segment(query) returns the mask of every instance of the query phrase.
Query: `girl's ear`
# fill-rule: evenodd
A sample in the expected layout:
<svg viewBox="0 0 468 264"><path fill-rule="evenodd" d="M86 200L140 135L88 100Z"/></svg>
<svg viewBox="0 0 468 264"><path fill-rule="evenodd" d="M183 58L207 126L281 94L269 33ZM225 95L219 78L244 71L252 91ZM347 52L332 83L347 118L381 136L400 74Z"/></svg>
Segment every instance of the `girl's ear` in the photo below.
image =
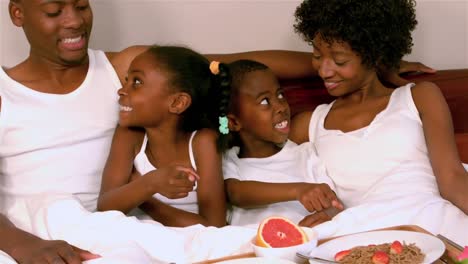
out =
<svg viewBox="0 0 468 264"><path fill-rule="evenodd" d="M11 20L15 26L22 27L23 25L23 21L24 17L23 8L21 3L16 3L10 0L8 8L9 9L9 13Z"/></svg>
<svg viewBox="0 0 468 264"><path fill-rule="evenodd" d="M241 127L242 127L241 124L235 115L231 114L228 114L227 116L228 120L228 124L229 130L237 132L240 131Z"/></svg>
<svg viewBox="0 0 468 264"><path fill-rule="evenodd" d="M191 104L191 96L187 93L183 92L179 92L172 95L172 101L169 106L169 111L170 113L179 114L183 113Z"/></svg>

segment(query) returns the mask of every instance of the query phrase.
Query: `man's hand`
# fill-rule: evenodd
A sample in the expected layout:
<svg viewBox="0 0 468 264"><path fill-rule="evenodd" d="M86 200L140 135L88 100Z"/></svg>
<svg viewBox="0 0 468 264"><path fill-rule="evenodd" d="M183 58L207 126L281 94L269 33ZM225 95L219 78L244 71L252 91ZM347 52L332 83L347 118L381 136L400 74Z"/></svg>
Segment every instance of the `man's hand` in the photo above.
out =
<svg viewBox="0 0 468 264"><path fill-rule="evenodd" d="M78 248L60 240L43 240L32 235L27 239L22 241L20 245L13 249L10 255L20 264L26 263L31 264L80 264L84 261L99 258L100 256Z"/></svg>
<svg viewBox="0 0 468 264"><path fill-rule="evenodd" d="M412 72L435 73L437 71L419 62L410 62L402 60L400 63L400 66L398 70L391 70L393 71L386 70L382 70L380 75L383 80L398 87L402 86L408 83L409 83L409 81L401 77L399 74L403 73Z"/></svg>

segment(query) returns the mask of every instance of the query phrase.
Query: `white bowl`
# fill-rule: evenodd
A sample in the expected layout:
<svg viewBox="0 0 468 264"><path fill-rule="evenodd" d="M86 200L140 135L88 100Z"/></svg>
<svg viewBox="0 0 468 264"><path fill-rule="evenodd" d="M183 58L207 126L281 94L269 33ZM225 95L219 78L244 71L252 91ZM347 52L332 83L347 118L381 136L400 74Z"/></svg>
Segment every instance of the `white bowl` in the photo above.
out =
<svg viewBox="0 0 468 264"><path fill-rule="evenodd" d="M292 261L296 263L304 263L307 261L304 259L296 256L296 253L299 252L303 253L304 255L308 255L317 245L317 234L314 230L310 228L302 227L302 228L308 237L309 241L303 244L298 245L289 247L275 248L269 248L257 246L255 242L256 240L256 236L254 236L251 243L254 250L255 255L258 257L274 258L279 259L284 259Z"/></svg>

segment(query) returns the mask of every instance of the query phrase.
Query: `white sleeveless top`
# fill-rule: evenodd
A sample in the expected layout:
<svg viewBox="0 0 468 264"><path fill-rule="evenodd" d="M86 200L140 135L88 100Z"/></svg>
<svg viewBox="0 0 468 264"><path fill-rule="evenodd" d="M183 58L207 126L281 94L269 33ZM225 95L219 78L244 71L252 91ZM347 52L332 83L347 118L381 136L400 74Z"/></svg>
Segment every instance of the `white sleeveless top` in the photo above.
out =
<svg viewBox="0 0 468 264"><path fill-rule="evenodd" d="M88 50L89 60L89 68L86 78L77 89L67 94L52 94L35 91L11 79L4 70L0 68L0 94L2 102L0 113L0 212L13 214L15 203L19 203L21 199L44 193L53 193L72 194L79 198L87 209L95 211L99 192L103 168L109 152L112 136L118 121L118 96L117 91L121 86L118 76L104 53L100 51Z"/></svg>
<svg viewBox="0 0 468 264"><path fill-rule="evenodd" d="M318 159L312 146L309 142L298 145L292 141L288 140L282 149L277 153L269 157L261 158L238 158L240 147L234 147L228 150L223 157L223 171L224 179L236 179L242 181L256 181L274 183L290 183L297 182L320 183L326 183L334 190L334 185L328 176L324 167ZM245 225L258 224L264 219L271 216L282 216L287 218L296 223L300 221L306 216L310 214L299 201L288 201L250 208L244 208L233 206L228 214L228 222L232 225Z"/></svg>
<svg viewBox="0 0 468 264"><path fill-rule="evenodd" d="M338 198L342 199L347 207L358 205L365 199L370 199L374 196L383 197L387 195L412 195L416 193L427 193L439 196L436 180L430 163L422 126L418 111L412 99L411 88L415 84L408 84L393 91L386 109L379 113L371 123L366 127L346 133L339 130L328 130L324 128L324 121L334 102L330 104L318 106L312 116L309 129L309 139L316 147L319 157L325 164L330 176L336 184Z"/></svg>
<svg viewBox="0 0 468 264"><path fill-rule="evenodd" d="M190 191L187 197L176 199L170 199L166 197L156 193L153 197L163 202L176 208L197 214L199 213L198 202L196 190L196 184L194 188L191 192ZM134 165L137 171L142 175L147 173L156 169L150 162L145 152L147 145L148 137L145 135L142 146L139 153L135 156ZM193 131L191 135L188 146L189 150L189 155L192 166L194 170L197 170L193 152L192 142L195 135L197 131ZM140 218L141 210L134 210L129 214L138 216Z"/></svg>
<svg viewBox="0 0 468 264"><path fill-rule="evenodd" d="M347 209L333 218L333 220L315 227L318 232L327 233L327 236L335 236L398 225L418 225L432 233L441 234L465 246L468 242L468 216L457 207L440 196L436 179L430 162L421 119L412 97L411 89L415 84L409 84L394 90L386 108L378 114L368 126L357 130L345 133L338 130L329 130L324 128L324 121L334 103L318 106L312 116L309 129L309 139L316 147L319 158L324 162L330 177L334 180L338 197L341 198Z"/></svg>

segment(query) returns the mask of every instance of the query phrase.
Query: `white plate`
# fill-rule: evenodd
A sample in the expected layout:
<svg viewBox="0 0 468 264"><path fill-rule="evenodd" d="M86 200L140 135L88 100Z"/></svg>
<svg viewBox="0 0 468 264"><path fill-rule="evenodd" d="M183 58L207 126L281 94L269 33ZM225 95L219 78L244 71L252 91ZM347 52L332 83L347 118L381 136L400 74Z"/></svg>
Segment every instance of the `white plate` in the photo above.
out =
<svg viewBox="0 0 468 264"><path fill-rule="evenodd" d="M259 257L255 257L251 258L245 258L229 260L218 262L216 263L221 264L296 264L293 262L288 260Z"/></svg>
<svg viewBox="0 0 468 264"><path fill-rule="evenodd" d="M349 235L337 238L327 242L317 247L310 255L313 256L323 258L329 260L333 260L336 253L340 251L349 249L353 247L371 244L376 244L391 243L398 239L401 243L405 242L406 244L415 243L422 251L425 255L424 263L431 263L438 259L445 252L445 244L439 239L437 237L422 233L417 232L392 230L394 231L374 231ZM320 263L311 260L310 263Z"/></svg>

